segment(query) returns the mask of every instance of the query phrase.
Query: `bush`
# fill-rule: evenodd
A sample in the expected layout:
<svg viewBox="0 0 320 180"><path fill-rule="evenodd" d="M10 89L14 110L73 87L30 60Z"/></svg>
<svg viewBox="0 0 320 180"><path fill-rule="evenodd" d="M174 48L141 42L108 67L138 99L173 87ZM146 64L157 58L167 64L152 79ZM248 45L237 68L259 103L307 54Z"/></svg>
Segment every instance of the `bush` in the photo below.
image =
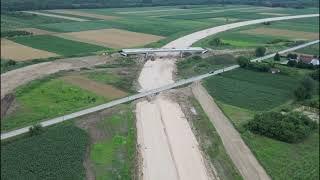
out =
<svg viewBox="0 0 320 180"><path fill-rule="evenodd" d="M276 53L274 57L274 61L280 61L280 57L279 53Z"/></svg>
<svg viewBox="0 0 320 180"><path fill-rule="evenodd" d="M266 48L264 47L258 47L257 49L256 47L255 53L256 57L260 57L264 56L266 52Z"/></svg>
<svg viewBox="0 0 320 180"><path fill-rule="evenodd" d="M293 54L289 53L287 56L288 59L297 59L297 54Z"/></svg>
<svg viewBox="0 0 320 180"><path fill-rule="evenodd" d="M312 96L313 91L315 87L315 83L313 79L308 76L306 76L300 83L300 84L294 92L294 94L297 100L300 101L307 99L310 99Z"/></svg>
<svg viewBox="0 0 320 180"><path fill-rule="evenodd" d="M251 70L257 71L260 72L269 72L271 69L271 65L266 63L251 62L248 66L247 68Z"/></svg>
<svg viewBox="0 0 320 180"><path fill-rule="evenodd" d="M320 76L320 72L318 68L317 70L316 70L309 74L309 76L313 79L317 81L319 81Z"/></svg>
<svg viewBox="0 0 320 180"><path fill-rule="evenodd" d="M29 128L29 132L30 136L38 135L42 133L43 131L43 127L39 124L37 124Z"/></svg>
<svg viewBox="0 0 320 180"><path fill-rule="evenodd" d="M219 38L215 38L209 41L209 43L210 46L219 46L223 45L223 43L221 39Z"/></svg>
<svg viewBox="0 0 320 180"><path fill-rule="evenodd" d="M251 61L247 58L243 56L240 56L236 58L236 60L241 68L245 68L249 66L250 62Z"/></svg>
<svg viewBox="0 0 320 180"><path fill-rule="evenodd" d="M295 67L297 64L298 63L294 60L289 60L287 64L287 65L291 67Z"/></svg>
<svg viewBox="0 0 320 180"><path fill-rule="evenodd" d="M287 114L283 114L279 112L268 112L264 113L255 115L254 119L250 121L247 125L247 127L251 132L282 141L290 143L294 143L299 142L306 138L309 135L317 128L317 124L306 116L301 113L297 112L291 112Z"/></svg>

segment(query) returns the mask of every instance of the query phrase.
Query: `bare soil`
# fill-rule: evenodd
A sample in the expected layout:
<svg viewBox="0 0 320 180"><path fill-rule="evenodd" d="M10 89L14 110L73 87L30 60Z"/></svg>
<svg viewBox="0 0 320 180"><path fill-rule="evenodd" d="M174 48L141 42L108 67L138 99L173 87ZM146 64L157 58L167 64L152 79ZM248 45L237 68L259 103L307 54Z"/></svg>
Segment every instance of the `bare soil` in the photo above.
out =
<svg viewBox="0 0 320 180"><path fill-rule="evenodd" d="M67 82L80 87L83 89L93 92L97 94L105 97L110 100L126 96L127 94L127 93L116 88L110 85L98 83L98 82L91 80L83 76L77 75L79 76L74 76L76 75L72 76L66 76L62 77L63 80Z"/></svg>
<svg viewBox="0 0 320 180"><path fill-rule="evenodd" d="M103 29L99 30L93 30L77 32L64 33L60 34L56 34L56 36L72 40L84 42L98 45L106 47L117 48L126 48L131 47L142 46L159 40L164 38L164 37L148 34L133 32L124 30L116 29Z"/></svg>
<svg viewBox="0 0 320 180"><path fill-rule="evenodd" d="M46 58L59 56L59 55L54 53L41 50L32 48L27 46L22 45L6 39L1 39L1 58L6 59L10 59L18 61L23 61L35 59Z"/></svg>
<svg viewBox="0 0 320 180"><path fill-rule="evenodd" d="M318 39L319 35L319 33L305 32L299 31L287 30L268 28L255 28L257 29L253 29L241 31L239 32L247 34L263 35L280 36L297 39L297 38L302 39L306 39L310 40L314 39Z"/></svg>
<svg viewBox="0 0 320 180"><path fill-rule="evenodd" d="M101 19L105 20L116 19L120 17L114 16L103 15L88 13L75 10L47 10L50 12L65 14L72 15L87 17Z"/></svg>
<svg viewBox="0 0 320 180"><path fill-rule="evenodd" d="M2 98L1 101L1 119L2 119L7 115L10 108L15 101L15 96L12 94L8 94Z"/></svg>

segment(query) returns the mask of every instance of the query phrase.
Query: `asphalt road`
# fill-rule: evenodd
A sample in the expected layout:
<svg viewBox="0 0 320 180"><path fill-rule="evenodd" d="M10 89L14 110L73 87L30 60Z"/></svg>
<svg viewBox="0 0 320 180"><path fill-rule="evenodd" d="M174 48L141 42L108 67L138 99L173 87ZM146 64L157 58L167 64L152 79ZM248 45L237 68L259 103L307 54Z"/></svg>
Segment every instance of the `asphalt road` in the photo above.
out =
<svg viewBox="0 0 320 180"><path fill-rule="evenodd" d="M88 114L112 107L117 105L135 100L141 98L152 95L174 88L187 84L204 79L205 78L219 74L228 71L239 68L239 65L234 65L229 67L217 70L212 73L209 73L186 79L178 81L172 84L151 90L142 92L135 95L130 96L109 102L101 105L83 110L66 115L55 118L48 120L46 120L40 123L43 127L45 127L65 121L69 120ZM28 132L31 125L23 128L3 133L1 133L1 140L7 139L24 133ZM319 43L319 40L310 42L278 52L280 54L296 50L313 44ZM276 54L274 53L262 57L251 60L252 61L259 61L271 58Z"/></svg>

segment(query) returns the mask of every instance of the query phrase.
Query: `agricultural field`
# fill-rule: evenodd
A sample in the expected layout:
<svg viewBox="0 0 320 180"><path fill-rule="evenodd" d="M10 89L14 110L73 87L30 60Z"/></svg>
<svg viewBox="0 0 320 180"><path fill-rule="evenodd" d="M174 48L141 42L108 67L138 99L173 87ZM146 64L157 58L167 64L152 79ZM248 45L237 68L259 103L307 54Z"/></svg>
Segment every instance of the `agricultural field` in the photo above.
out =
<svg viewBox="0 0 320 180"><path fill-rule="evenodd" d="M293 100L293 91L296 87L300 78L305 74L310 72L304 72L294 73L289 76L285 75L257 72L242 69L238 69L221 75L210 78L204 82L205 87L218 104L224 113L230 120L239 132L246 143L251 149L270 176L274 179L303 179L307 177L307 179L315 179L319 178L319 162L318 158L319 144L319 133L318 129L314 132L306 139L301 142L292 144L283 142L262 136L254 134L247 129L247 123L253 118L256 113L273 110L282 109L287 106L292 109L296 106L288 106Z"/></svg>
<svg viewBox="0 0 320 180"><path fill-rule="evenodd" d="M284 75L267 73L256 72L242 69L238 69L233 71L224 73L220 76L215 76L210 78L206 80L204 84L210 94L217 100L224 103L242 108L248 109L254 111L262 111L270 109L285 103L289 101L293 98L293 91L297 86L300 79L299 77L293 77Z"/></svg>
<svg viewBox="0 0 320 180"><path fill-rule="evenodd" d="M64 56L70 56L78 54L87 54L91 52L101 51L105 50L105 48L100 46L69 40L49 35L40 35L36 36L20 37L12 38L9 39L17 43L37 49L38 49L55 53Z"/></svg>
<svg viewBox="0 0 320 180"><path fill-rule="evenodd" d="M319 18L306 18L308 19L286 20L288 21L273 22L269 25L252 25L244 27L239 28L225 32L220 33L216 35L206 38L194 44L194 46L208 47L214 49L253 49L259 46L267 47L268 52L275 52L289 47L305 41L309 41L318 39L319 35L319 27L318 29L319 22ZM222 39L222 44L217 45L212 41L216 38Z"/></svg>
<svg viewBox="0 0 320 180"><path fill-rule="evenodd" d="M85 131L74 126L71 121L67 123L60 124L44 130L41 134L32 136L28 135L7 142L1 142L1 178L4 179L72 179L77 180L85 178L85 170L83 166L83 162L85 155L88 142L88 137Z"/></svg>
<svg viewBox="0 0 320 180"><path fill-rule="evenodd" d="M150 43L160 41L158 40L163 39L163 37L141 33L132 32L118 29L102 29L100 30L96 30L84 31L78 32L64 33L57 35L58 36L67 39L93 44L106 47L115 48L125 48L142 46Z"/></svg>
<svg viewBox="0 0 320 180"><path fill-rule="evenodd" d="M294 52L306 54L319 56L319 44L314 44L316 45L312 45L308 47L297 50Z"/></svg>

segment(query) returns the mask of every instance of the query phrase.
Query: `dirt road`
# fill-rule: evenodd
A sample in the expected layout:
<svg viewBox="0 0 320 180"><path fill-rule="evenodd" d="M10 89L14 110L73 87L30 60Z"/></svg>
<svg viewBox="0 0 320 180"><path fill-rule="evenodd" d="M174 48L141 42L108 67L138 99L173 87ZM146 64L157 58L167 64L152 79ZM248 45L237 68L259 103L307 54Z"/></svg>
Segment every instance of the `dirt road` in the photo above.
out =
<svg viewBox="0 0 320 180"><path fill-rule="evenodd" d="M61 15L51 14L39 12L33 11L22 11L26 13L39 15L44 16L53 17L57 18L70 20L75 21L84 22L82 21L87 21L89 20L80 18L72 17Z"/></svg>
<svg viewBox="0 0 320 180"><path fill-rule="evenodd" d="M196 98L199 102L209 118L214 125L219 135L228 154L240 172L244 179L251 180L268 180L271 178L267 174L263 168L256 159L254 155L243 141L240 135L216 104L212 98L207 92L205 88L199 83L194 83L192 86L192 91Z"/></svg>
<svg viewBox="0 0 320 180"><path fill-rule="evenodd" d="M106 58L101 56L89 56L87 57L71 58L58 60L56 61L41 63L10 71L1 75L1 99L7 94L11 92L16 88L31 81L63 70L78 69L82 67L88 67L105 63Z"/></svg>

